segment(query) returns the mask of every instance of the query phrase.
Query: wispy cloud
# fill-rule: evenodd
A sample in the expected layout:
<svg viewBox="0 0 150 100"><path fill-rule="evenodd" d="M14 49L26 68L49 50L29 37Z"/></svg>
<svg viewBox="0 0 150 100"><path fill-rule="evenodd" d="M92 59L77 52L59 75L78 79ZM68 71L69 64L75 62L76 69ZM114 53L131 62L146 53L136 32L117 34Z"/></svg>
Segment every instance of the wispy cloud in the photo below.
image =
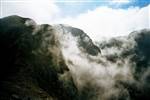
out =
<svg viewBox="0 0 150 100"><path fill-rule="evenodd" d="M109 2L113 3L126 4L132 2L132 0L110 0Z"/></svg>
<svg viewBox="0 0 150 100"><path fill-rule="evenodd" d="M118 8L123 6L128 5L134 1L132 0L109 0L108 3L109 6L116 8Z"/></svg>

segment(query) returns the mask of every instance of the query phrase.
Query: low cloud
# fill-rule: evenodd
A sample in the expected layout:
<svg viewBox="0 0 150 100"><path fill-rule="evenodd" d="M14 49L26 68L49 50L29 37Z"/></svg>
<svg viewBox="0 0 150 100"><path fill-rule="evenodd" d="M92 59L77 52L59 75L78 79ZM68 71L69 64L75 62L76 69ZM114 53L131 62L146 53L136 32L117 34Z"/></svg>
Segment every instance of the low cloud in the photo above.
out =
<svg viewBox="0 0 150 100"><path fill-rule="evenodd" d="M150 5L147 6L142 8L137 7L133 7L126 9L115 9L107 7L99 7L94 10L90 10L86 13L81 14L76 17L69 17L58 20L58 23L64 23L78 28L82 29L94 40L98 41L104 37L108 38L111 37L127 35L131 32L137 30L139 30L145 28L150 28L149 22L150 24L149 13Z"/></svg>
<svg viewBox="0 0 150 100"><path fill-rule="evenodd" d="M79 37L74 37L72 31L68 31L68 29L62 27L56 26L58 27L55 27L57 33L61 34L60 40L63 56L69 68L79 93L81 99L90 100L121 100L119 99L128 100L141 100L136 98L145 98L145 100L147 100L150 88L148 84L149 83L148 78L150 74L149 67L150 57L148 53L149 49L149 30L145 30L133 32L129 36L112 38L113 39L103 41L97 44L101 50L101 54L94 56L86 52L82 52L82 51L78 45L77 45ZM146 47L148 48L143 48Z"/></svg>

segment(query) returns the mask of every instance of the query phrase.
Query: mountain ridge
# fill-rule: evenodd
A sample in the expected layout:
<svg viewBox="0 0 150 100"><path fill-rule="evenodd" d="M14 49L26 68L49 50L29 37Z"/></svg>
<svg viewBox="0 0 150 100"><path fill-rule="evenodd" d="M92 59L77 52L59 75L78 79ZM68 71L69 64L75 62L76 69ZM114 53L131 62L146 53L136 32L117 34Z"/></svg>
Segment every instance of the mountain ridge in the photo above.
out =
<svg viewBox="0 0 150 100"><path fill-rule="evenodd" d="M149 83L150 71L150 57L149 53L150 49L150 30L148 29L146 30L136 31L125 37L119 38L114 38L107 41L104 41L95 45L90 37L80 29L79 29L61 24L57 25L50 25L46 24L38 25L32 19L28 18L23 18L19 16L8 16L10 17L1 18L0 21L0 47L1 45L0 54L0 99L5 100L100 100L139 100L143 99L145 100L149 100L150 87Z"/></svg>

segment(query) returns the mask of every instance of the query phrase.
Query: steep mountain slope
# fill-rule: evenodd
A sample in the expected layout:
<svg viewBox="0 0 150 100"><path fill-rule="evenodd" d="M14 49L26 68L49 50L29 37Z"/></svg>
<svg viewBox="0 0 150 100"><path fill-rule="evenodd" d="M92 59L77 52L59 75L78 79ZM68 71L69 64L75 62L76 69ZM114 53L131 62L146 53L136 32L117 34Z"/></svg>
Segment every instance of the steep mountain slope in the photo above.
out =
<svg viewBox="0 0 150 100"><path fill-rule="evenodd" d="M61 48L61 39L59 35L65 36L66 33L60 34L62 33L56 33L54 27L46 24L41 25L37 25L33 20L26 18L22 18L18 16L11 16L1 19L0 20L0 43L1 47L0 54L0 90L0 98L4 100L5 99L42 99L49 99L69 100L78 99L77 94L77 90L72 80L72 76L70 74L68 67L65 63L62 53ZM83 50L90 54L95 55L101 50L93 44L91 39L82 31L79 35L78 43ZM95 52L90 52L87 47L94 47ZM81 36L91 40L86 42L81 39ZM79 29L74 29L77 30Z"/></svg>

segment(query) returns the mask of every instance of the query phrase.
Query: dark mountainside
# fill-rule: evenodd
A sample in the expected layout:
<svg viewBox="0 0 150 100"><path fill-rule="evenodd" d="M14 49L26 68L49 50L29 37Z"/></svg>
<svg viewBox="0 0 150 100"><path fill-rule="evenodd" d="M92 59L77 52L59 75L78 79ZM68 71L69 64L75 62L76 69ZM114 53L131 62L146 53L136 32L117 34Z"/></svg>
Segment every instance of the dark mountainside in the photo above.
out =
<svg viewBox="0 0 150 100"><path fill-rule="evenodd" d="M35 100L42 99L59 100L64 99L62 100L67 100L67 99L71 100L71 98L76 99L77 91L77 90L72 81L72 77L68 75L67 80L60 80L59 78L59 74L62 74L69 71L65 63L64 62L63 58L59 49L59 45L58 41L53 40L55 39L53 31L52 26L47 25L43 25L39 26L40 29L36 31L33 36L33 31L35 27L33 25L29 26L25 24L27 20L32 21L32 20L15 16L10 16L12 17L7 17L0 20L0 30L1 28L0 35L1 46L0 53L1 60L0 65L0 91L0 96L1 100L7 100L11 99L18 100L22 99L25 100ZM51 52L55 50L53 50L54 47L57 51L55 53Z"/></svg>
<svg viewBox="0 0 150 100"><path fill-rule="evenodd" d="M123 37L119 37L113 38L107 41L104 41L97 43L98 47L94 44L88 35L81 30L70 26L63 25L59 25L53 26L45 24L41 25L37 25L34 21L28 18L24 18L17 16L8 16L10 17L0 18L0 47L1 45L0 54L0 100L149 100L150 96L150 30L144 30L132 32L129 36Z"/></svg>
<svg viewBox="0 0 150 100"><path fill-rule="evenodd" d="M35 25L34 21L30 19L26 18L22 18L18 16L11 16L1 19L0 20L0 43L1 47L0 52L0 97L1 100L7 99L5 100L14 99L23 99L28 100L28 98L33 99L46 99L67 100L78 100L77 93L77 89L74 84L72 80L72 76L69 73L69 69L65 63L60 49L60 45L59 41L55 38L55 33L52 26L46 24L42 25ZM92 42L90 39L90 44L86 44L86 43L82 41L83 36L87 36L89 38L87 35L82 32L80 32L79 37L80 46L84 48L89 52L90 52L87 48L88 46L95 47ZM64 80L60 79L60 75L63 75L64 73L68 73L67 75L68 75ZM96 48L96 52L93 52L93 55L96 55L99 50L100 49Z"/></svg>

